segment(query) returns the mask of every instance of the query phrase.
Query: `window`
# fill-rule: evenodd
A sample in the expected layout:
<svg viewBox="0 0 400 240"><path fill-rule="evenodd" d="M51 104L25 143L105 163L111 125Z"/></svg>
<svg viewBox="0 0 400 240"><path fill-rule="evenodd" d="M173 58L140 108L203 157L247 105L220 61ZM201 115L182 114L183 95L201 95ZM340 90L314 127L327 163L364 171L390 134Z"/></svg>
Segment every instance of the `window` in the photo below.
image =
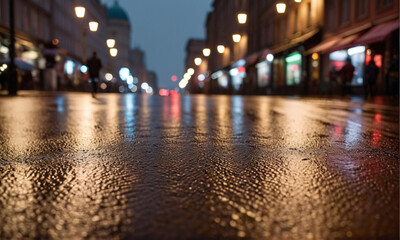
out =
<svg viewBox="0 0 400 240"><path fill-rule="evenodd" d="M358 5L356 9L357 13L357 16L360 17L366 16L368 12L368 0L359 0L358 3Z"/></svg>
<svg viewBox="0 0 400 240"><path fill-rule="evenodd" d="M294 28L294 32L295 34L298 30L298 9L296 9L294 13L294 22L293 24Z"/></svg>
<svg viewBox="0 0 400 240"><path fill-rule="evenodd" d="M328 16L329 20L328 18L329 29L334 29L335 25L335 15L336 17L335 11L336 13L335 8L335 4L333 0L329 1L328 5L328 9L329 13Z"/></svg>
<svg viewBox="0 0 400 240"><path fill-rule="evenodd" d="M348 22L349 20L349 15L350 1L348 0L344 0L340 3L342 3L342 19L341 23L343 24Z"/></svg>
<svg viewBox="0 0 400 240"><path fill-rule="evenodd" d="M308 27L311 26L311 17L312 19L311 13L312 15L311 7L311 3L310 1L307 5L307 25Z"/></svg>
<svg viewBox="0 0 400 240"><path fill-rule="evenodd" d="M393 4L393 0L379 0L381 1L377 1L377 6L378 4L377 8L380 9L378 10L385 9L392 6Z"/></svg>

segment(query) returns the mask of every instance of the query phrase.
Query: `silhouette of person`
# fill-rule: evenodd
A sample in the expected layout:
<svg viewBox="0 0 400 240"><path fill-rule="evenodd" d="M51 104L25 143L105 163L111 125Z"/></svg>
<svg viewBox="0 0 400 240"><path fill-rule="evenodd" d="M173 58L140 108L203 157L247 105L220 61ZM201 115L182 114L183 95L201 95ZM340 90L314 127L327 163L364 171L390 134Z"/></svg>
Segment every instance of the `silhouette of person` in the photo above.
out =
<svg viewBox="0 0 400 240"><path fill-rule="evenodd" d="M87 66L88 64L89 78L91 80L92 86L92 96L95 97L95 95L97 92L97 85L99 77L99 73L102 66L101 60L97 57L97 53L95 52L93 52L92 56L88 61Z"/></svg>
<svg viewBox="0 0 400 240"><path fill-rule="evenodd" d="M375 89L376 81L378 77L379 71L379 69L376 64L373 58L375 56L372 56L372 58L367 66L366 66L365 70L364 79L365 95L368 99L369 96L374 97L375 93Z"/></svg>
<svg viewBox="0 0 400 240"><path fill-rule="evenodd" d="M340 72L341 72L342 82L342 95L351 94L351 85L350 85L354 76L355 67L352 65L351 58L347 58L345 65L343 67Z"/></svg>

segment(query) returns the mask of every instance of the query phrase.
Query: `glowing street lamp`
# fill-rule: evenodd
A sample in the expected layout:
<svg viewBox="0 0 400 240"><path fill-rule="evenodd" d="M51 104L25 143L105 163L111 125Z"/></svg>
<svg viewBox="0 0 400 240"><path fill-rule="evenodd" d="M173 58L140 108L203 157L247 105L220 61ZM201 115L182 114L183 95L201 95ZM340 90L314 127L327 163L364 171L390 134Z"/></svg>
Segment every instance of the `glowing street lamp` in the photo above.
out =
<svg viewBox="0 0 400 240"><path fill-rule="evenodd" d="M245 24L247 21L247 14L245 13L240 13L236 16L238 17L238 22L241 24Z"/></svg>
<svg viewBox="0 0 400 240"><path fill-rule="evenodd" d="M191 75L193 75L195 72L196 71L192 68L188 68L187 73Z"/></svg>
<svg viewBox="0 0 400 240"><path fill-rule="evenodd" d="M202 59L200 58L196 58L195 57L194 62L198 67L202 62Z"/></svg>
<svg viewBox="0 0 400 240"><path fill-rule="evenodd" d="M286 9L286 4L281 2L279 3L277 3L276 6L277 12L281 14L285 13Z"/></svg>
<svg viewBox="0 0 400 240"><path fill-rule="evenodd" d="M116 43L115 39L107 39L106 43L107 43L108 48L114 48Z"/></svg>
<svg viewBox="0 0 400 240"><path fill-rule="evenodd" d="M203 55L206 57L210 56L211 52L212 51L208 48L204 48L203 51Z"/></svg>
<svg viewBox="0 0 400 240"><path fill-rule="evenodd" d="M217 51L221 54L225 52L225 46L222 45L218 45L217 47Z"/></svg>
<svg viewBox="0 0 400 240"><path fill-rule="evenodd" d="M241 35L239 34L233 34L232 37L234 42L236 43L240 42L241 38Z"/></svg>
<svg viewBox="0 0 400 240"><path fill-rule="evenodd" d="M112 57L116 57L118 54L118 50L115 48L111 48L110 50L110 54Z"/></svg>
<svg viewBox="0 0 400 240"><path fill-rule="evenodd" d="M89 21L89 27L90 31L95 32L98 30L99 23L95 21L91 21L90 23Z"/></svg>
<svg viewBox="0 0 400 240"><path fill-rule="evenodd" d="M85 7L81 6L76 6L75 9L75 13L78 18L84 18L85 14Z"/></svg>

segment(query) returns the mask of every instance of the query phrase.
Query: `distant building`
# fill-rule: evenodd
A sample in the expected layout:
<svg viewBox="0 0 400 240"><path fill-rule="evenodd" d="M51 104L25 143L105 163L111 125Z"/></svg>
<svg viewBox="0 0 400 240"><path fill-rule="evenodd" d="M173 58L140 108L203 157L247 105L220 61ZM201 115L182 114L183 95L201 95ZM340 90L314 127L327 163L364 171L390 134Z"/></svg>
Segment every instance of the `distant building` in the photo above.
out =
<svg viewBox="0 0 400 240"><path fill-rule="evenodd" d="M381 70L377 81L376 90L381 94L391 91L391 84L387 79L388 66L399 50L399 0L356 0L352 1L344 0L327 0L279 1L253 0L247 1L213 0L213 10L208 15L206 24L207 34L205 47L211 49L211 55L207 57L210 76L207 82L211 93L268 94L340 94L342 90L351 87L354 94L363 94L365 65L373 58ZM348 57L356 69L354 78L349 82L344 82L340 71ZM247 24L238 24L236 19L241 12L247 13ZM284 3L285 8L284 12L278 12L278 3ZM233 34L237 34L242 37L235 40ZM218 45L222 47L220 52L216 52Z"/></svg>
<svg viewBox="0 0 400 240"><path fill-rule="evenodd" d="M205 88L204 81L199 81L198 76L201 74L206 74L208 64L207 60L203 55L203 49L206 47L205 40L197 39L189 39L186 46L186 52L185 67L186 71L190 68L194 70L194 74L190 78L188 86L186 89L193 93L197 93L206 92ZM195 59L197 58L201 59L199 66L195 64Z"/></svg>
<svg viewBox="0 0 400 240"><path fill-rule="evenodd" d="M153 71L148 71L147 74L147 79L148 83L152 88L154 93L157 93L158 91L158 81L157 74Z"/></svg>
<svg viewBox="0 0 400 240"><path fill-rule="evenodd" d="M126 67L130 67L130 63L129 54L131 39L131 27L128 15L125 10L120 7L118 1L114 1L114 4L108 8L108 14L107 18L108 24L108 37L116 40L116 47L118 50L118 56L113 60L114 64L117 68Z"/></svg>
<svg viewBox="0 0 400 240"><path fill-rule="evenodd" d="M153 72L148 70L146 66L145 56L145 52L139 48L135 48L132 50L130 50L130 61L132 72L133 77L137 78L138 82L137 83L138 88L141 89L141 84L146 83L153 89L153 92L156 92L158 88L157 77L157 75ZM142 89L144 92L145 90Z"/></svg>

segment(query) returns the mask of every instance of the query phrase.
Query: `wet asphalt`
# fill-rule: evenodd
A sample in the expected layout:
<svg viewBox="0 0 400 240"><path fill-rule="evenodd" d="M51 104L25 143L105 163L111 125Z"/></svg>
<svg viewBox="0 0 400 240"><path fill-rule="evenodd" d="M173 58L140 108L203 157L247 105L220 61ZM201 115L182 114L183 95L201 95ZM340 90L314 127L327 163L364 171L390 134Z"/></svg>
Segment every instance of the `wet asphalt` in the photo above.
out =
<svg viewBox="0 0 400 240"><path fill-rule="evenodd" d="M94 100L89 94L77 93L60 94L37 94L0 98L0 239L278 239L399 239L399 107L395 105L361 101L270 97L212 96L154 96L101 94Z"/></svg>

